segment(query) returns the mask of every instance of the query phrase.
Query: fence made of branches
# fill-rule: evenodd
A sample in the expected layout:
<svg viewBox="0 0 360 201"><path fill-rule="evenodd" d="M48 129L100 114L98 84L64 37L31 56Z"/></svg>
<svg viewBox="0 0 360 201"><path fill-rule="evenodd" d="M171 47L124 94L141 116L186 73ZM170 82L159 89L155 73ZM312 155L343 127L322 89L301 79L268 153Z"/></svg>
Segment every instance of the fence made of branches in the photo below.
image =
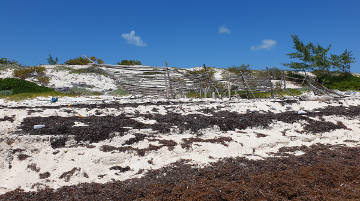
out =
<svg viewBox="0 0 360 201"><path fill-rule="evenodd" d="M255 76L249 71L244 72L240 71L235 73L224 70L220 79L214 79L214 69L204 66L195 70L191 70L168 67L161 67L139 66L109 65L102 65L100 66L114 70L114 74L118 81L118 84L125 89L132 95L172 98L186 97L191 93L201 98L208 97L226 97L230 98L242 95L248 98L256 98L258 93L268 93L272 97L277 96L275 87L272 81L273 76L268 68ZM331 90L327 89L313 79L309 76L297 76L289 75L283 71L279 71L276 76L281 78L280 83L281 89L289 92L286 85L286 80L295 80L306 86L310 90L316 91L317 93L328 94L334 94Z"/></svg>

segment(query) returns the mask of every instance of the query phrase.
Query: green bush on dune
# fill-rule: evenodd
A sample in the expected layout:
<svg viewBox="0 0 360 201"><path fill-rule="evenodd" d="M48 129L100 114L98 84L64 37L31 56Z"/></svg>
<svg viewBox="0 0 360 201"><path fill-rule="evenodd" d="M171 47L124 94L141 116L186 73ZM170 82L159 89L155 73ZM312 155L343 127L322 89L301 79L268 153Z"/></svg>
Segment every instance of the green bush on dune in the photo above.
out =
<svg viewBox="0 0 360 201"><path fill-rule="evenodd" d="M81 56L79 57L75 57L77 58L70 59L66 61L65 62L66 65L87 65L93 63L93 62L99 64L103 64L104 62L103 60L95 57L96 56L91 56L89 59L85 57Z"/></svg>
<svg viewBox="0 0 360 201"><path fill-rule="evenodd" d="M0 91L11 91L12 94L29 93L40 93L55 92L54 89L48 88L49 87L40 86L35 83L20 79L13 78L9 78L1 79L0 77Z"/></svg>
<svg viewBox="0 0 360 201"><path fill-rule="evenodd" d="M46 68L44 67L24 67L16 69L13 72L14 77L22 79L26 79L32 77L32 76L37 78L37 79L41 84L46 85L49 83L50 79L50 78L45 75Z"/></svg>
<svg viewBox="0 0 360 201"><path fill-rule="evenodd" d="M313 72L316 74L318 81L322 83L325 87L332 89L337 89L341 91L352 90L359 91L360 89L360 77L356 77L350 73L334 72L326 73Z"/></svg>

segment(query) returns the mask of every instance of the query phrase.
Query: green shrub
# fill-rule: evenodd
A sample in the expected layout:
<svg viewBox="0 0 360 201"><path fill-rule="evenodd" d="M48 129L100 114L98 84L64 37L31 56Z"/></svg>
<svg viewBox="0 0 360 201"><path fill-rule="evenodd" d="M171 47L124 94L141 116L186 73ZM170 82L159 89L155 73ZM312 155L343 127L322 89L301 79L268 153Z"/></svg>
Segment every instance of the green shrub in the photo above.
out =
<svg viewBox="0 0 360 201"><path fill-rule="evenodd" d="M61 71L71 71L74 69L71 67L66 66L62 66L58 65L60 66L56 66L52 69L56 71L56 72Z"/></svg>
<svg viewBox="0 0 360 201"><path fill-rule="evenodd" d="M50 79L50 78L45 75L46 68L44 67L28 67L26 68L22 67L24 68L15 69L13 73L14 77L20 78L21 79L25 79L29 78L33 76L36 77L40 84L46 85L49 83Z"/></svg>
<svg viewBox="0 0 360 201"><path fill-rule="evenodd" d="M274 90L274 95L275 97L280 96L297 96L302 94L303 93L303 89L291 89L285 90L281 89L278 89ZM272 95L271 91L264 92L260 92L260 91L258 92L253 92L255 98L271 98L272 96ZM238 94L241 98L252 98L254 97L250 94L251 93L247 94L247 91L239 91Z"/></svg>
<svg viewBox="0 0 360 201"><path fill-rule="evenodd" d="M208 68L201 68L197 70L193 70L187 71L188 73L194 75L198 75L206 73L209 73L211 77L215 74L215 72L212 68L206 67Z"/></svg>
<svg viewBox="0 0 360 201"><path fill-rule="evenodd" d="M65 60L65 64L70 65L86 65L92 63L91 61L84 57L78 57L76 58L67 60L66 62Z"/></svg>
<svg viewBox="0 0 360 201"><path fill-rule="evenodd" d="M102 59L98 59L96 60L97 64L104 64L104 61Z"/></svg>
<svg viewBox="0 0 360 201"><path fill-rule="evenodd" d="M46 67L24 67L19 69L14 70L13 74L15 78L16 77L22 79L26 79L32 76L36 73L38 77L45 76Z"/></svg>
<svg viewBox="0 0 360 201"><path fill-rule="evenodd" d="M121 60L121 62L116 63L119 65L142 65L141 61L137 60Z"/></svg>
<svg viewBox="0 0 360 201"><path fill-rule="evenodd" d="M343 73L335 72L323 73L315 72L318 80L321 83L326 87L332 89L336 89L341 91L352 90L359 91L360 89L360 78L355 76L350 73Z"/></svg>
<svg viewBox="0 0 360 201"><path fill-rule="evenodd" d="M18 62L14 60L10 60L7 58L0 58L0 64L14 64L18 65Z"/></svg>
<svg viewBox="0 0 360 201"><path fill-rule="evenodd" d="M6 96L13 95L13 91L11 90L0 90L0 96Z"/></svg>
<svg viewBox="0 0 360 201"><path fill-rule="evenodd" d="M28 93L37 93L54 92L54 90L50 88L42 86L40 86L35 83L20 79L12 78L7 78L3 79L0 79L0 91L9 90L11 90L13 94Z"/></svg>
<svg viewBox="0 0 360 201"><path fill-rule="evenodd" d="M228 71L233 73L235 74L246 73L250 73L251 71L250 65L241 64L243 65L239 66L234 66L230 67L227 69Z"/></svg>
<svg viewBox="0 0 360 201"><path fill-rule="evenodd" d="M111 95L116 96L124 96L129 95L129 92L121 87L122 86L118 86L117 89L111 92Z"/></svg>
<svg viewBox="0 0 360 201"><path fill-rule="evenodd" d="M50 78L46 76L40 76L42 77L37 77L38 81L42 84L45 85L49 84L50 80Z"/></svg>
<svg viewBox="0 0 360 201"><path fill-rule="evenodd" d="M101 92L97 92L91 91L87 89L79 87L75 87L71 88L64 92L64 93L68 95L79 96L85 95L86 96L98 95L102 95L102 93Z"/></svg>
<svg viewBox="0 0 360 201"><path fill-rule="evenodd" d="M0 64L0 71L4 71L8 69L18 69L22 68L20 65L16 64Z"/></svg>
<svg viewBox="0 0 360 201"><path fill-rule="evenodd" d="M27 99L31 99L39 97L59 96L63 96L65 95L59 92L53 91L51 92L33 93L24 93L16 94L8 96L3 96L6 98L10 100L17 101Z"/></svg>
<svg viewBox="0 0 360 201"><path fill-rule="evenodd" d="M71 68L70 73L80 74L87 73L99 74L100 75L109 76L109 73L106 71L98 67L93 65L94 66L86 67L88 68L72 69Z"/></svg>

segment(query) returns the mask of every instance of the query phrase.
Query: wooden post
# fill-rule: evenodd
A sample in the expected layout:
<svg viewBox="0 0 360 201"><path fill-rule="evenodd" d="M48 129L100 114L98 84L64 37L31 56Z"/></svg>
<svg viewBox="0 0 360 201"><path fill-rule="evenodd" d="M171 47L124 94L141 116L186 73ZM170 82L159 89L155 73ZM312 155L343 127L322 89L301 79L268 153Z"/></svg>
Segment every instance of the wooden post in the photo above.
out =
<svg viewBox="0 0 360 201"><path fill-rule="evenodd" d="M246 87L248 94L250 91L250 93L253 97L255 100L255 97L248 85L245 78L244 77L242 72L240 72L241 74L242 79L244 83L244 84Z"/></svg>
<svg viewBox="0 0 360 201"><path fill-rule="evenodd" d="M274 89L272 81L271 84L271 97L274 98Z"/></svg>
<svg viewBox="0 0 360 201"><path fill-rule="evenodd" d="M273 84L271 80L271 77L270 72L268 67L266 67L267 75L268 75L268 79L271 85L271 97L274 98L274 88Z"/></svg>
<svg viewBox="0 0 360 201"><path fill-rule="evenodd" d="M168 67L168 63L166 60L165 64L166 68L166 77L165 81L166 87L166 98L169 99L169 78Z"/></svg>
<svg viewBox="0 0 360 201"><path fill-rule="evenodd" d="M282 77L284 85L284 89L287 89L286 83L286 79L284 71L282 73Z"/></svg>
<svg viewBox="0 0 360 201"><path fill-rule="evenodd" d="M229 83L228 88L228 95L230 101L231 99L231 85Z"/></svg>

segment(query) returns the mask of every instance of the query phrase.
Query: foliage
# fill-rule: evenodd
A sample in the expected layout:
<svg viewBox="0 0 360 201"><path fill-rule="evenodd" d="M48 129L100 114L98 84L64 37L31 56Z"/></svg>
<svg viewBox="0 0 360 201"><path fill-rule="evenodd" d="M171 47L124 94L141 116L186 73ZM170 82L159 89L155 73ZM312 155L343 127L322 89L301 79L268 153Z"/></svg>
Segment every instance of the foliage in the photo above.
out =
<svg viewBox="0 0 360 201"><path fill-rule="evenodd" d="M50 53L48 59L47 57L48 64L53 65L59 64L58 63L58 57L57 57L54 59Z"/></svg>
<svg viewBox="0 0 360 201"><path fill-rule="evenodd" d="M241 74L242 73L250 73L251 71L250 65L246 64L248 65L243 64L240 66L234 66L230 67L227 69L228 71L233 73L237 75Z"/></svg>
<svg viewBox="0 0 360 201"><path fill-rule="evenodd" d="M288 64L283 64L286 66L292 68L296 70L312 70L316 68L322 69L323 70L327 69L327 71L330 67L330 64L327 59L327 54L330 49L331 45L326 48L322 47L323 46L317 45L317 46L310 42L308 44L304 44L299 38L297 35L291 35L294 45L295 50L298 52L286 54L292 59L296 59L300 61L300 62L295 61Z"/></svg>
<svg viewBox="0 0 360 201"><path fill-rule="evenodd" d="M42 84L45 85L49 84L50 80L50 78L46 76L40 76L42 77L37 77L38 81Z"/></svg>
<svg viewBox="0 0 360 201"><path fill-rule="evenodd" d="M121 60L121 62L116 63L119 65L142 65L141 61L137 60Z"/></svg>
<svg viewBox="0 0 360 201"><path fill-rule="evenodd" d="M206 67L204 64L203 67L201 69L190 71L187 72L192 75L196 75L197 77L196 81L200 86L200 87L204 89L207 88L211 87L210 84L215 82L214 76L215 72L212 68Z"/></svg>
<svg viewBox="0 0 360 201"><path fill-rule="evenodd" d="M103 94L101 92L91 91L85 88L78 87L74 87L72 88L71 88L64 92L64 94L74 96L89 96L96 95L94 96L101 95Z"/></svg>
<svg viewBox="0 0 360 201"><path fill-rule="evenodd" d="M277 80L281 80L283 75L283 72L279 69L275 67L271 67L273 68L269 68L268 71L270 75L271 78Z"/></svg>
<svg viewBox="0 0 360 201"><path fill-rule="evenodd" d="M104 61L101 59L97 59L97 64L104 64Z"/></svg>
<svg viewBox="0 0 360 201"><path fill-rule="evenodd" d="M129 92L120 86L118 86L117 89L111 92L111 95L116 96L124 96L129 95Z"/></svg>
<svg viewBox="0 0 360 201"><path fill-rule="evenodd" d="M2 96L6 96L13 95L13 94L12 90L0 90L0 98Z"/></svg>
<svg viewBox="0 0 360 201"><path fill-rule="evenodd" d="M98 74L100 75L109 76L109 73L106 71L94 65L91 66L86 68L75 69L71 69L70 72L71 73L79 74L88 73Z"/></svg>
<svg viewBox="0 0 360 201"><path fill-rule="evenodd" d="M314 69L325 71L329 71L331 66L343 69L350 69L350 64L354 62L354 58L352 56L350 51L345 50L345 52L339 56L332 54L329 59L327 55L329 50L331 46L324 48L321 46L312 44L311 42L306 45L299 40L298 36L292 35L293 40L295 48L298 51L295 53L290 53L287 55L291 58L299 60L303 62L292 62L284 65L295 69L302 70L316 70Z"/></svg>
<svg viewBox="0 0 360 201"><path fill-rule="evenodd" d="M360 89L360 77L357 77L348 72L342 73L344 72L335 72L327 73L317 72L313 72L316 74L318 81L322 83L325 87L332 89L335 89L343 91L350 90L354 90L359 91Z"/></svg>
<svg viewBox="0 0 360 201"><path fill-rule="evenodd" d="M200 95L199 92L193 91L189 91L185 96L188 98L200 98ZM212 92L208 92L205 96L204 92L202 92L202 96L201 98L212 98Z"/></svg>
<svg viewBox="0 0 360 201"><path fill-rule="evenodd" d="M39 82L44 85L48 84L50 79L50 78L45 76L46 67L24 67L23 68L15 69L13 72L14 77L16 77L22 79L26 79L32 77L36 77Z"/></svg>
<svg viewBox="0 0 360 201"><path fill-rule="evenodd" d="M92 63L90 60L84 57L78 57L76 58L67 60L66 62L65 60L65 64L70 65L86 65Z"/></svg>
<svg viewBox="0 0 360 201"><path fill-rule="evenodd" d="M45 71L46 71L45 67L23 67L23 68L15 70L14 70L13 74L15 75L13 76L21 79L25 79L34 76L41 76L45 75Z"/></svg>
<svg viewBox="0 0 360 201"><path fill-rule="evenodd" d="M104 61L102 59L98 58L94 57L96 56L91 56L90 59L91 60L95 63L100 64L104 64Z"/></svg>
<svg viewBox="0 0 360 201"><path fill-rule="evenodd" d="M7 58L0 58L0 64L14 64L18 65L18 62L14 60L10 60Z"/></svg>
<svg viewBox="0 0 360 201"><path fill-rule="evenodd" d="M286 75L286 77L287 75L286 80L291 81L296 83L301 84L305 78L305 76L296 72L292 71L287 71Z"/></svg>
<svg viewBox="0 0 360 201"><path fill-rule="evenodd" d="M338 55L332 54L330 58L331 61L333 65L334 66L340 70L340 71L345 72L350 72L351 64L355 62L355 58L352 56L352 52L345 49L345 50L342 54Z"/></svg>
<svg viewBox="0 0 360 201"><path fill-rule="evenodd" d="M50 88L42 86L40 86L35 83L20 79L13 78L9 78L1 79L0 77L0 91L7 90L11 90L13 94L28 93L39 93L50 92L54 92L54 90Z"/></svg>
<svg viewBox="0 0 360 201"><path fill-rule="evenodd" d="M279 95L284 96L293 96L291 95L297 96L302 94L303 93L303 89L291 89L285 90L281 89L277 89L275 90L274 91L274 95L277 96ZM272 93L269 91L267 92L253 92L255 98L270 98L272 97ZM239 91L238 94L241 98L252 98L251 94L250 96L249 96L246 91Z"/></svg>
<svg viewBox="0 0 360 201"><path fill-rule="evenodd" d="M18 69L22 68L20 65L16 64L0 64L0 71L4 71L8 69Z"/></svg>
<svg viewBox="0 0 360 201"><path fill-rule="evenodd" d="M57 65L59 66L56 66L52 69L57 72L60 71L71 71L74 69L72 67Z"/></svg>
<svg viewBox="0 0 360 201"><path fill-rule="evenodd" d="M315 70L328 71L332 68L339 69L344 72L350 72L351 63L354 63L355 61L351 51L346 50L340 55L332 54L329 58L328 53L331 46L330 44L326 49L320 45L315 45L310 42L308 44L304 44L295 34L290 37L292 37L296 51L295 53L291 53L287 54L291 59L295 59L298 60L284 65L285 66L292 68L296 70L304 70L302 71L311 70Z"/></svg>
<svg viewBox="0 0 360 201"><path fill-rule="evenodd" d="M10 99L8 100L18 101L26 99L32 99L38 97L44 97L59 96L63 96L65 95L59 92L53 91L54 92L50 92L32 93L22 93L6 96L2 96L5 98Z"/></svg>
<svg viewBox="0 0 360 201"><path fill-rule="evenodd" d="M211 77L212 76L216 73L215 72L212 68L207 67L203 67L201 68L200 68L196 70L189 70L188 73L194 75L198 75L206 73L209 73Z"/></svg>

